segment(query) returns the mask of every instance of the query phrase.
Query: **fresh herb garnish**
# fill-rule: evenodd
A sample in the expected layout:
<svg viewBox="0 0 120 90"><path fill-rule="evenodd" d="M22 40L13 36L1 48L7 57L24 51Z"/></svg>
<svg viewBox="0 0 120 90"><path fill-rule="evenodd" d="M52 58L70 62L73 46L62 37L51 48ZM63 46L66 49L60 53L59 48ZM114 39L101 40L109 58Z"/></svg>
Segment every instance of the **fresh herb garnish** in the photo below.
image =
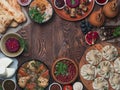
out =
<svg viewBox="0 0 120 90"><path fill-rule="evenodd" d="M27 49L27 43L23 38L19 38L20 46L25 49L23 50L27 52L28 47Z"/></svg>
<svg viewBox="0 0 120 90"><path fill-rule="evenodd" d="M100 69L100 65L98 65L99 70Z"/></svg>
<svg viewBox="0 0 120 90"><path fill-rule="evenodd" d="M75 0L71 0L73 6L75 4Z"/></svg>
<svg viewBox="0 0 120 90"><path fill-rule="evenodd" d="M68 66L64 63L62 62L58 62L56 65L56 69L55 74L58 75L62 75L60 74L65 75L67 74L67 70Z"/></svg>
<svg viewBox="0 0 120 90"><path fill-rule="evenodd" d="M31 7L29 10L29 14L34 21L35 19L35 22L42 23L44 19L45 16L45 12L44 14L40 13L41 12L37 10L37 7Z"/></svg>
<svg viewBox="0 0 120 90"><path fill-rule="evenodd" d="M0 90L3 90L2 86L0 86Z"/></svg>
<svg viewBox="0 0 120 90"><path fill-rule="evenodd" d="M113 31L113 36L118 37L116 36L120 36L120 26L118 27L116 27L114 33Z"/></svg>
<svg viewBox="0 0 120 90"><path fill-rule="evenodd" d="M42 87L36 87L36 90L44 90L44 88Z"/></svg>
<svg viewBox="0 0 120 90"><path fill-rule="evenodd" d="M107 86L106 88L105 86L104 90L108 90Z"/></svg>

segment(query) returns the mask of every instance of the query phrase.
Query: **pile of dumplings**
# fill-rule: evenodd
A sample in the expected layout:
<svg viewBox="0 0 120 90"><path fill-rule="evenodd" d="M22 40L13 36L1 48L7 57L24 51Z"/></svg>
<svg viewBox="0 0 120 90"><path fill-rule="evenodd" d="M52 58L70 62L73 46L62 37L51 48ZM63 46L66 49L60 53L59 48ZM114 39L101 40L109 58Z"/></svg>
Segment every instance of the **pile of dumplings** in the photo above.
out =
<svg viewBox="0 0 120 90"><path fill-rule="evenodd" d="M93 80L92 86L94 90L109 90L110 84L112 88L116 90L120 90L120 57L118 56L118 52L117 48L112 45L107 45L103 47L101 51L97 50L98 49L90 50L86 55L86 60L88 63L89 64L85 64L81 67L80 72L81 76L86 80Z"/></svg>

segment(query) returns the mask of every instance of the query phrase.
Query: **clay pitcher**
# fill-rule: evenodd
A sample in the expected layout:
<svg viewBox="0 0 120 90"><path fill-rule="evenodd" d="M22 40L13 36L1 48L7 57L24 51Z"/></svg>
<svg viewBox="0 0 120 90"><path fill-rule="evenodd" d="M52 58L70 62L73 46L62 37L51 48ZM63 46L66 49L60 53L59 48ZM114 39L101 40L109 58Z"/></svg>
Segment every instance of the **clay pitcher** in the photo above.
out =
<svg viewBox="0 0 120 90"><path fill-rule="evenodd" d="M106 17L111 18L115 18L113 17L117 16L118 12L118 5L117 0L113 0L109 2L103 7L103 11Z"/></svg>
<svg viewBox="0 0 120 90"><path fill-rule="evenodd" d="M102 9L101 7L98 11L94 11L90 16L89 18L89 22L94 26L99 27L103 25L105 20L105 17L103 13Z"/></svg>

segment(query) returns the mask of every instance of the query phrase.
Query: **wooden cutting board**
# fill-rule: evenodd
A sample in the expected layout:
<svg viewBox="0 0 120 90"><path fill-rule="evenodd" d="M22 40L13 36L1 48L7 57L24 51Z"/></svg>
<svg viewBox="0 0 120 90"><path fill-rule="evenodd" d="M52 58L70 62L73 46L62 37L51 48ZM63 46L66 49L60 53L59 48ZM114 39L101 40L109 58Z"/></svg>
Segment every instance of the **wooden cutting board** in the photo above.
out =
<svg viewBox="0 0 120 90"><path fill-rule="evenodd" d="M88 62L86 60L86 54L91 50L96 49L100 51L101 51L102 47L106 46L107 45L112 45L112 44L104 42L97 44L92 46L87 49L86 50L80 61L79 65L79 69L82 69L81 68L82 66L86 64L88 64ZM80 73L80 78L82 82L88 90L94 90L92 86L93 80L85 80L81 75ZM114 45L117 49L120 54L120 47L118 47ZM115 90L113 89L112 88L109 83L109 90ZM109 80L107 79L106 79L107 81ZM103 60L104 60L104 59L103 58ZM111 63L112 63L112 62L111 61ZM98 78L98 75L97 76ZM80 70L79 70L79 71L80 71Z"/></svg>

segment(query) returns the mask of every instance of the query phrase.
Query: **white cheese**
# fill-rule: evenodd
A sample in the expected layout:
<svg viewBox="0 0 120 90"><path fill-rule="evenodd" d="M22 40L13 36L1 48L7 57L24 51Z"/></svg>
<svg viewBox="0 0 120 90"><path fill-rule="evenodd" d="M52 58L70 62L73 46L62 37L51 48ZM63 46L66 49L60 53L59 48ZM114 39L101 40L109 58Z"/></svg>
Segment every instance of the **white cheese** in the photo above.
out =
<svg viewBox="0 0 120 90"><path fill-rule="evenodd" d="M77 82L73 84L73 90L83 90L83 86L81 82Z"/></svg>
<svg viewBox="0 0 120 90"><path fill-rule="evenodd" d="M5 57L4 58L0 58L0 67L5 67L6 68L14 61L12 59Z"/></svg>
<svg viewBox="0 0 120 90"><path fill-rule="evenodd" d="M7 79L8 78L12 77L15 73L16 69L14 68L6 68L7 77L6 75Z"/></svg>
<svg viewBox="0 0 120 90"><path fill-rule="evenodd" d="M6 68L2 67L0 67L0 78L2 78L6 76Z"/></svg>

